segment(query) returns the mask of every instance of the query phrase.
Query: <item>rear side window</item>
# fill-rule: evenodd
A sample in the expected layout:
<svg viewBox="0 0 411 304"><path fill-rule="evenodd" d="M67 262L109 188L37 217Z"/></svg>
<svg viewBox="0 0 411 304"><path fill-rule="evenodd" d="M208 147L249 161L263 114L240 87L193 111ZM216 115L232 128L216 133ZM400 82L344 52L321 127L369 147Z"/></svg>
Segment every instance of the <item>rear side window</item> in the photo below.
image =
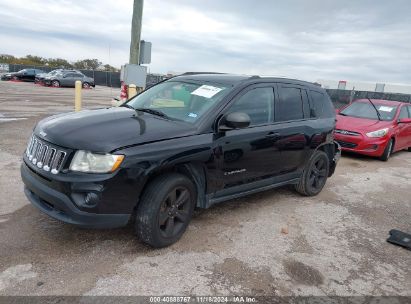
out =
<svg viewBox="0 0 411 304"><path fill-rule="evenodd" d="M311 106L310 115L311 117L322 118L331 117L333 116L335 111L329 99L325 94L315 91L310 91L311 95Z"/></svg>
<svg viewBox="0 0 411 304"><path fill-rule="evenodd" d="M298 88L290 87L281 87L280 94L280 99L278 105L278 114L276 117L276 121L285 121L303 119L304 117L303 99L302 94L302 90Z"/></svg>

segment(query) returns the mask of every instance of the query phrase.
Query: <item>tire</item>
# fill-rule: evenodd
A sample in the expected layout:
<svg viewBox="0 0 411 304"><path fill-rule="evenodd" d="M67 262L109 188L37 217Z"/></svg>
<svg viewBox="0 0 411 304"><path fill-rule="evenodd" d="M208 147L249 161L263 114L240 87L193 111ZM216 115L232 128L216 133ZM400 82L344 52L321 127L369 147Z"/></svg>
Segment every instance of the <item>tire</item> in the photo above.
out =
<svg viewBox="0 0 411 304"><path fill-rule="evenodd" d="M316 151L307 164L303 172L299 183L295 186L295 190L302 195L307 196L314 196L321 192L325 184L328 177L329 171L329 159L326 153L321 150Z"/></svg>
<svg viewBox="0 0 411 304"><path fill-rule="evenodd" d="M380 156L380 160L385 161L387 161L391 155L393 149L394 141L395 140L391 139L390 140L387 144L386 148L385 148L383 153L381 157Z"/></svg>
<svg viewBox="0 0 411 304"><path fill-rule="evenodd" d="M141 198L136 211L135 224L135 232L138 238L143 242L148 244L153 247L158 248L166 247L178 241L185 231L191 219L197 197L196 188L188 178L183 175L175 173L171 173L160 176L149 183ZM177 205L180 200L181 204Z"/></svg>
<svg viewBox="0 0 411 304"><path fill-rule="evenodd" d="M54 80L51 82L51 86L54 87L60 87L60 82L58 80Z"/></svg>
<svg viewBox="0 0 411 304"><path fill-rule="evenodd" d="M88 82L84 82L82 85L83 88L86 89L90 89L91 87L89 83Z"/></svg>

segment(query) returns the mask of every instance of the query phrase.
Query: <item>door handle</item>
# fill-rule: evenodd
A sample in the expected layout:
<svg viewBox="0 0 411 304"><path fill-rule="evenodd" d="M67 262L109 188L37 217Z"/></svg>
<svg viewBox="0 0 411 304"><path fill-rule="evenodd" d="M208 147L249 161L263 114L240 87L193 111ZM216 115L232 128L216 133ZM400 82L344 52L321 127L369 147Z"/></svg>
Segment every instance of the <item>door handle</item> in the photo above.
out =
<svg viewBox="0 0 411 304"><path fill-rule="evenodd" d="M270 132L264 137L268 138L272 138L271 139L275 138L279 138L280 137L280 133L274 132Z"/></svg>

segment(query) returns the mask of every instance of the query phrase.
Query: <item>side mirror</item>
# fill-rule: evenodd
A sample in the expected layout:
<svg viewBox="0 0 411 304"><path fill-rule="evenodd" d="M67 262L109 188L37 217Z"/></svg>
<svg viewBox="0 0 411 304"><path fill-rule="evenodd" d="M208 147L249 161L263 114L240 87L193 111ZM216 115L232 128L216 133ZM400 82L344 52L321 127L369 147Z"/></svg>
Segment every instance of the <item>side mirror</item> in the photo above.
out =
<svg viewBox="0 0 411 304"><path fill-rule="evenodd" d="M401 118L403 119L399 119L398 122L399 123L411 123L411 118Z"/></svg>
<svg viewBox="0 0 411 304"><path fill-rule="evenodd" d="M219 129L223 131L225 130L238 129L247 128L250 124L251 120L248 114L240 112L234 112L226 115L222 120L222 124Z"/></svg>

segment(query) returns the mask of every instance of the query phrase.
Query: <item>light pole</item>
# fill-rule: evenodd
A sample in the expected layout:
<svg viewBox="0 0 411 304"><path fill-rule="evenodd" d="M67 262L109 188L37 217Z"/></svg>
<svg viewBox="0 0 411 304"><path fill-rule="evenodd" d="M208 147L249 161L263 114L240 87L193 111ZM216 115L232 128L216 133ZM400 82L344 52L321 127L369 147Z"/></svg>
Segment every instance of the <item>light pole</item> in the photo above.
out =
<svg viewBox="0 0 411 304"><path fill-rule="evenodd" d="M130 52L129 63L132 64L139 64L140 46L141 33L142 21L143 8L144 0L134 0L132 21L131 36Z"/></svg>

